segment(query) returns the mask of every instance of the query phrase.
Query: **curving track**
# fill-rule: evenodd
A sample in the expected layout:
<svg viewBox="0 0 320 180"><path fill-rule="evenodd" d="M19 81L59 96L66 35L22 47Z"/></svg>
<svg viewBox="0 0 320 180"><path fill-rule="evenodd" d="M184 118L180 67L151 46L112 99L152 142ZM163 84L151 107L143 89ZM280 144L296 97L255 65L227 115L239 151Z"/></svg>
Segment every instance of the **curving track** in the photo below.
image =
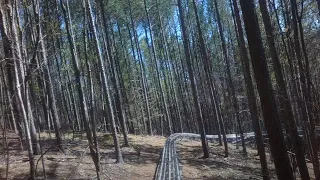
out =
<svg viewBox="0 0 320 180"><path fill-rule="evenodd" d="M170 135L167 139L162 151L162 153L159 159L154 177L154 180L181 180L182 178L182 173L179 158L177 152L176 145L176 141L184 139L200 140L200 135L198 134L186 133L177 133ZM236 134L228 134L226 135L228 143L235 143L241 141L241 138L237 138ZM251 133L244 133L244 138L246 142L246 143L253 142L255 137L254 132L249 132ZM217 141L218 139L218 135L207 135L207 140L210 141ZM320 127L316 127L316 132L318 138L319 136L320 139ZM266 133L263 133L264 139L266 140L268 139ZM302 136L302 130L299 130L300 135Z"/></svg>
<svg viewBox="0 0 320 180"><path fill-rule="evenodd" d="M199 134L185 133L176 133L171 135L167 138L167 139L163 148L162 153L159 159L154 177L155 180L181 180L182 178L181 168L178 155L177 152L176 145L176 141L184 139L188 139L199 140L201 136ZM237 139L235 134L228 134L227 137L228 142L234 143L238 140ZM207 140L209 141L218 140L218 135L207 135ZM254 133L249 133L245 134L245 139L248 140L254 138Z"/></svg>

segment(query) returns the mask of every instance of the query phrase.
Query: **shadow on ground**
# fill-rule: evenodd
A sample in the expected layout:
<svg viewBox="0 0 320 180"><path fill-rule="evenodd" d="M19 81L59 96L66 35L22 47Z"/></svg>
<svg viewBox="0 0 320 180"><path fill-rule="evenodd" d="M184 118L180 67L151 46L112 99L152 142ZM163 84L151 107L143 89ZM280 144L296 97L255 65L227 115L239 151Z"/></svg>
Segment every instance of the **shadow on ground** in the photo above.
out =
<svg viewBox="0 0 320 180"><path fill-rule="evenodd" d="M223 147L216 145L210 145L210 158L206 159L201 159L202 153L201 146L197 146L184 143L178 147L178 149L182 166L183 179L212 179L224 180L243 179L262 179L261 171L260 166L260 162L257 155L255 151L251 151L248 153L248 157L243 157L240 149L229 148L229 154L230 154L228 158L224 158L224 151ZM272 180L275 176L275 172L271 166L269 166L269 172ZM193 172L188 172L190 168L196 170Z"/></svg>

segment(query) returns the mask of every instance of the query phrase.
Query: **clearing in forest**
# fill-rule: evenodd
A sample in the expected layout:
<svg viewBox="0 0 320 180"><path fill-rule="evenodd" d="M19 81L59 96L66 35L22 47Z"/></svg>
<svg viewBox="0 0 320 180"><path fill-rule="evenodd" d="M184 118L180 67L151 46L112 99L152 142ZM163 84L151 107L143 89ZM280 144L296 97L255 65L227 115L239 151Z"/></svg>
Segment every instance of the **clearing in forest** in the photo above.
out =
<svg viewBox="0 0 320 180"><path fill-rule="evenodd" d="M218 146L218 142L210 143L210 153L211 157L207 159L199 159L202 155L201 146L200 142L192 140L185 140L177 142L179 156L182 167L183 179L262 179L260 175L260 166L259 157L256 150L248 146L248 157L243 157L241 153L241 149L237 149L234 144L229 144L229 149L230 157L224 158L224 150L222 146ZM129 135L129 139L130 147L122 147L124 164L115 164L115 157L112 138L111 134L99 134L99 138L102 168L102 178L116 180L152 180L166 137L154 136ZM52 134L51 140L48 134L41 134L44 155L45 169L48 179L95 179L95 169L90 156L85 135L77 134L73 141L71 136L64 136L66 151L65 155L54 148L54 138ZM19 141L14 134L9 134L8 140L9 144L9 179L26 179L29 173L29 165L26 148L22 152ZM37 168L37 175L39 179L43 179L43 173L41 160L39 160L40 156L35 156L35 162L38 163ZM0 179L5 178L6 166L5 158L0 158ZM271 177L275 178L274 166L268 154L267 155ZM1 150L1 157L4 157L4 152Z"/></svg>

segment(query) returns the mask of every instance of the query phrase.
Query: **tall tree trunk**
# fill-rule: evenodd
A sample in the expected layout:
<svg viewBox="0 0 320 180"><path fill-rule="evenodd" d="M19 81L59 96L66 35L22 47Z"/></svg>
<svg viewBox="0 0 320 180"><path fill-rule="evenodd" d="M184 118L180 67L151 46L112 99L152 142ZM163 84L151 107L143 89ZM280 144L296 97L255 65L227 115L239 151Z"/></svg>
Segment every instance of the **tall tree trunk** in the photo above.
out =
<svg viewBox="0 0 320 180"><path fill-rule="evenodd" d="M60 64L58 64L63 62L61 61L60 63L58 60L55 44L54 40L52 38L53 48L53 49L55 56L56 65L57 71L59 78L59 90L61 91L62 95L63 102L63 106L66 106L66 112L65 112L68 119L69 126L73 121L71 115L71 106L66 96L67 96L65 90L66 87L65 86L63 83L62 77L62 73L60 69ZM62 58L62 56L59 57Z"/></svg>
<svg viewBox="0 0 320 180"><path fill-rule="evenodd" d="M102 76L103 92L105 96L107 103L107 109L109 116L110 114L111 122L111 128L113 135L114 144L116 153L116 158L118 163L123 163L123 160L121 151L118 137L116 127L115 118L113 109L112 105L112 101L110 95L110 91L108 83L108 79L106 75L106 71L103 58L96 28L95 20L90 0L86 0L86 5L89 11L89 17L91 28L91 32L92 30L94 41L95 39L96 50L98 54L99 61L99 65L101 69Z"/></svg>
<svg viewBox="0 0 320 180"><path fill-rule="evenodd" d="M115 88L115 101L118 118L120 122L124 137L125 145L128 146L129 146L129 144L127 134L127 129L125 121L124 113L123 108L121 101L121 95L119 83L119 79L117 73L116 67L115 65L115 61L119 61L119 60L114 58L112 54L110 39L108 23L106 18L105 16L105 12L104 5L102 0L100 0L100 5L103 23L104 23L104 28L106 39L108 56L111 63L112 80L114 88Z"/></svg>
<svg viewBox="0 0 320 180"><path fill-rule="evenodd" d="M234 11L236 23L237 30L239 39L238 44L240 51L240 53L241 57L240 57L243 68L244 77L245 79L246 89L248 100L251 118L255 134L255 136L258 152L260 158L260 162L262 170L262 175L265 180L269 179L269 175L266 158L264 146L263 139L259 123L258 110L256 102L256 95L255 95L253 83L251 75L249 58L247 53L242 26L239 9L238 10L238 5L236 0L232 0L233 4Z"/></svg>
<svg viewBox="0 0 320 180"><path fill-rule="evenodd" d="M28 118L25 105L23 100L19 77L18 74L18 69L16 61L14 59L16 58L15 51L14 43L12 42L13 38L12 30L12 26L16 25L12 18L13 8L9 1L1 1L0 12L0 28L3 45L4 52L6 63L7 68L8 80L12 86L11 88L12 94L17 91L17 96L14 96L16 100L13 102L18 104L13 105L20 109L20 113L22 114L21 118L23 119L24 126L25 128L26 140L28 147L28 153L30 168L30 173L31 179L35 179L35 168L31 138L29 126ZM14 70L11 69L13 65ZM18 59L21 61L23 59ZM11 73L14 71L14 74ZM6 9L2 8L6 7Z"/></svg>
<svg viewBox="0 0 320 180"><path fill-rule="evenodd" d="M33 150L37 150L37 147L35 148L32 144L31 130L30 129L32 125L35 126L31 122L29 127L28 117L27 109L32 107L29 107L30 103L29 102L25 103L27 104L27 107L25 107L22 95L22 90L20 87L20 83L19 81L17 64L15 63L14 63L15 68L16 84L17 92L19 101L23 116L24 122L25 131L26 135L26 141L28 145L28 152L30 168L30 175L32 180L35 179L36 179L36 171L34 161L34 155L33 157L34 152ZM28 93L27 89L23 90ZM34 119L29 119L29 121L34 121L32 120ZM29 101L29 99L26 100ZM31 117L32 118L32 116L28 116ZM36 138L37 140L37 137Z"/></svg>
<svg viewBox="0 0 320 180"><path fill-rule="evenodd" d="M132 82L133 89L131 93L133 93L133 97L134 103L135 105L137 102L137 94L136 92L138 88L137 85L138 78L136 77L135 70L136 70L134 65L129 58L127 60L129 69L132 69L132 72L129 71L133 78L133 84ZM137 43L134 43L132 39L132 32L130 26L131 25L127 25L128 35L129 33L130 44L131 46L133 59L137 60L136 59L136 56L139 56L138 59L140 56L138 53L135 48L139 49L137 47ZM134 123L138 124L138 121L139 116L137 112L138 110L136 106L133 107L134 111L134 117L137 118L136 122ZM143 112L141 112L143 120L144 120L144 110L141 111ZM137 55L135 54L137 53ZM138 126L140 125L136 125Z"/></svg>
<svg viewBox="0 0 320 180"><path fill-rule="evenodd" d="M279 120L279 115L278 113L273 90L271 83L270 76L267 67L266 57L264 51L257 15L256 14L253 0L240 0L244 22L245 27L250 51L251 59L252 64L260 98L264 119L266 127L268 134L271 152L274 158L275 167L278 178L282 180L287 179L294 179L292 170L289 158L287 153L287 149L284 141L282 129Z"/></svg>
<svg viewBox="0 0 320 180"><path fill-rule="evenodd" d="M215 9L216 13L218 26L219 30L220 38L221 40L223 53L226 65L227 75L227 81L230 88L230 93L231 93L233 109L235 114L236 120L238 124L239 132L240 133L243 150L243 155L246 156L247 154L246 150L244 137L241 123L239 115L239 107L238 100L235 93L235 88L232 79L230 67L230 61L228 57L227 49L225 39L224 33L222 27L219 10L218 7L217 0L214 0Z"/></svg>
<svg viewBox="0 0 320 180"><path fill-rule="evenodd" d="M66 98L69 104L70 116L72 119L72 114L71 116L72 112L74 116L72 120L72 124L73 136L76 129L75 124L76 122L79 130L81 130L79 116L77 110L78 108L76 103L72 84L73 84L71 81L69 72L68 70L66 75L67 77L66 84L64 85L66 93L65 91L65 93L67 97L68 98ZM57 40L57 47L60 51L59 50L59 54L61 61L62 66L64 63L67 64L61 50L60 50L63 46L62 42L58 37ZM60 69L57 62L57 67L59 75L59 80L61 75L59 72ZM61 29L60 28L57 30L61 32ZM55 51L55 48L54 49Z"/></svg>
<svg viewBox="0 0 320 180"><path fill-rule="evenodd" d="M196 18L197 27L200 46L202 57L202 61L204 66L206 77L210 87L209 89L210 91L210 97L212 105L213 110L214 110L213 114L217 117L214 118L217 119L219 125L221 124L219 115L218 117L217 115L219 114L216 112L217 105L216 104L216 99L214 95L215 94L214 89L215 89L213 80L212 79L213 76L211 70L211 64L209 61L208 55L206 49L201 27L197 9L196 5L195 0L193 0L193 6ZM228 145L225 137L224 136L225 153L225 157L228 157ZM224 133L224 127L220 127L220 130L221 128Z"/></svg>
<svg viewBox="0 0 320 180"><path fill-rule="evenodd" d="M14 38L12 42L13 42L13 46L15 47L15 54L17 58L19 63L18 64L19 66L17 67L19 72L17 75L18 80L21 80L21 89L23 89L22 93L22 97L24 101L27 115L29 120L30 133L31 137L33 151L34 155L36 155L40 154L40 148L36 129L34 121L33 113L31 109L31 105L29 97L30 90L29 87L33 84L26 77L27 71L30 71L30 68L25 68L28 67L24 65L26 55L25 54L25 49L26 49L23 43L25 41L21 41L21 34L19 30L18 32L19 24L19 14L18 14L16 9L18 8L16 2L17 1L12 1L12 5L13 9L12 13L10 17L10 21L13 25L11 26L12 30L12 35ZM33 48L33 53L36 54L37 45L36 44L34 50ZM24 48L24 50L21 49Z"/></svg>
<svg viewBox="0 0 320 180"><path fill-rule="evenodd" d="M161 80L161 76L159 71L158 62L159 62L158 59L157 53L155 45L155 41L153 37L153 34L152 27L150 19L148 10L146 8L146 3L145 6L145 11L147 18L148 25L149 27L151 44L152 48L153 59L155 66L157 74L157 77L158 85L160 89L160 93L161 99L163 106L164 107L162 107L165 114L165 120L168 121L169 125L169 131L171 135L173 132L172 127L172 123L169 114L167 106L166 98L164 93L164 89Z"/></svg>
<svg viewBox="0 0 320 180"><path fill-rule="evenodd" d="M40 46L44 63L44 76L46 84L47 92L48 96L49 108L51 111L53 119L54 129L55 127L55 132L58 148L63 152L65 151L64 150L62 146L62 139L60 129L60 122L58 114L58 112L56 104L56 98L53 89L52 84L52 80L50 71L48 63L46 47L45 48L44 38L42 32L41 24L40 19L40 11L39 2L36 3L34 0L31 2L33 3L33 7L34 15L36 20L37 28L37 33L39 37L40 42Z"/></svg>
<svg viewBox="0 0 320 180"><path fill-rule="evenodd" d="M283 77L281 65L277 52L275 44L273 30L270 17L267 8L266 0L259 0L259 4L264 24L266 35L267 33L267 39L270 53L273 63L275 74L277 84L279 88L280 100L280 107L284 110L283 115L283 120L288 127L291 137L292 141L293 149L296 154L297 163L301 177L301 178L306 180L310 178L304 155L304 151L302 141L299 136L293 113L287 92L285 82Z"/></svg>
<svg viewBox="0 0 320 180"><path fill-rule="evenodd" d="M130 62L128 62L128 58L124 48L124 45L122 37L121 28L120 28L118 23L117 22L117 27L120 40L121 46L121 53L125 54L124 55L125 65L126 63L126 69L123 71L127 73L128 77L131 77L131 73ZM123 91L125 96L124 97L125 104L127 109L129 118L127 119L128 122L125 122L128 124L129 128L129 132L133 134L135 133L132 121L131 122L128 119L131 119L133 118L131 113L130 111L130 107L127 93L125 93L124 80L123 78L121 79L123 86ZM129 89L131 86L131 80L129 83Z"/></svg>
<svg viewBox="0 0 320 180"><path fill-rule="evenodd" d="M189 40L185 23L184 19L184 15L183 11L182 2L181 0L178 0L178 5L180 22L181 30L183 38L184 49L186 62L187 64L188 72L191 83L192 93L198 122L201 137L202 147L204 155L204 159L209 157L209 151L208 144L205 131L204 130L203 119L199 101L198 97L198 93L196 85L196 81L194 75L193 69L192 68L189 44Z"/></svg>
<svg viewBox="0 0 320 180"><path fill-rule="evenodd" d="M126 114L125 109L123 103L123 94L124 96L123 86L121 83L121 79L123 79L121 73L121 69L119 61L120 61L119 54L115 44L113 44L114 49L115 53L115 57L112 59L114 60L111 65L112 65L112 70L115 78L114 79L117 89L116 88L116 93L118 100L116 105L119 112L117 113L121 113L123 118L124 119L120 120L121 128L122 128L125 142L124 143L125 146L129 146L128 137L128 130L126 122ZM112 29L112 42L115 43L115 39L114 34Z"/></svg>
<svg viewBox="0 0 320 180"><path fill-rule="evenodd" d="M86 99L86 97L84 93L84 84L83 80L81 76L79 65L79 60L76 47L74 43L74 36L69 9L68 3L67 6L67 10L62 0L60 2L60 4L63 12L65 27L66 25L67 35L68 39L72 58L72 62L75 74L77 85L77 89L79 96L80 101L81 103L81 107L82 117L86 132L89 145L90 153L91 156L95 165L98 180L99 178L100 180L100 168L98 152L97 145L95 144L94 143L92 135L92 131L90 127L89 121L89 117Z"/></svg>
<svg viewBox="0 0 320 180"><path fill-rule="evenodd" d="M83 17L84 15L83 22L84 27L83 30L84 50L86 65L86 67L88 71L88 84L90 88L90 102L91 107L90 108L90 113L89 111L92 127L93 139L93 143L95 147L97 159L96 158L97 162L96 163L99 167L99 168L96 169L100 169L100 156L99 151L98 139L96 129L96 118L94 114L95 103L94 94L94 87L92 75L91 67L90 63L88 59L88 54L87 27L88 23L87 18L87 10L84 2L83 5L83 10L84 12ZM100 175L99 172L97 170L97 176L99 179Z"/></svg>
<svg viewBox="0 0 320 180"><path fill-rule="evenodd" d="M10 117L11 122L13 125L15 133L19 134L20 135L20 132L22 134L21 126L18 124L16 114L15 116L14 101L13 103L14 99L11 97L10 92L10 88L8 86L7 79L5 75L5 71L2 65L1 68L1 73L3 84L4 91L6 91L6 98L8 102L11 116ZM22 137L21 135L20 138L22 138Z"/></svg>
<svg viewBox="0 0 320 180"><path fill-rule="evenodd" d="M311 144L313 151L313 161L314 171L316 178L320 179L320 174L318 152L319 147L318 147L316 138L317 139L315 131L315 119L318 119L318 117L313 117L318 115L314 115L313 110L313 103L315 103L316 99L312 100L312 96L311 87L312 85L310 71L310 65L309 58L307 52L304 36L303 26L302 21L302 17L304 9L304 1L302 1L301 4L301 10L300 15L301 16L297 15L297 18L299 26L300 39L302 51L305 62L305 66L304 70L306 79L306 93L305 93L308 111L309 119L308 125L310 133L310 138Z"/></svg>
<svg viewBox="0 0 320 180"><path fill-rule="evenodd" d="M145 39L146 43L148 46L148 54L150 57L150 58L152 57L152 53L150 49L149 42L149 40L147 28L148 27L144 26L144 32L146 37ZM152 119L148 120L147 126L147 130L149 135L153 135L152 128L152 124L151 120ZM146 0L144 0L145 9L147 12L146 5ZM150 107L149 110L150 112ZM153 77L155 77L154 75Z"/></svg>
<svg viewBox="0 0 320 180"><path fill-rule="evenodd" d="M177 105L176 92L173 86L172 89L169 84L173 85L172 72L169 68L168 64L170 60L169 53L167 38L165 33L165 29L164 29L162 17L160 13L158 0L156 0L156 5L159 22L159 28L160 38L159 43L163 44L160 46L162 50L164 58L164 65L168 72L168 77L164 79L164 83L166 84L169 103L170 103L170 99L173 99L175 105L176 104ZM171 124L173 127L173 132L177 132L177 128L174 127L174 123L172 117L170 117L168 108L167 106L169 105L165 104L164 103L165 107L166 115L169 125ZM177 106L176 105L177 115L178 116L177 118L181 129L181 118L180 113ZM170 93L170 88L171 88L173 92L173 98L170 98L171 92ZM164 76L166 77L166 71L162 71L164 72ZM167 78L168 80L168 81L166 80ZM164 101L167 102L167 100Z"/></svg>
<svg viewBox="0 0 320 180"><path fill-rule="evenodd" d="M301 103L303 108L302 113L305 113L304 118L304 123L306 123L307 130L310 134L310 148L311 154L313 161L313 165L315 176L318 180L320 177L319 165L318 154L318 148L316 144L316 139L315 130L313 122L312 111L309 105L311 99L310 98L310 92L308 92L308 83L309 78L308 77L309 73L308 56L307 56L304 43L303 32L300 32L300 37L302 41L301 46L302 44L302 50L304 51L304 55L306 68L304 68L302 61L302 55L300 47L299 34L298 23L299 21L297 5L296 0L290 0L291 4L292 12L292 22L294 33L294 44L295 52L298 64L301 87L300 85L302 96L300 103ZM302 27L299 31L303 31ZM301 24L301 19L300 22Z"/></svg>

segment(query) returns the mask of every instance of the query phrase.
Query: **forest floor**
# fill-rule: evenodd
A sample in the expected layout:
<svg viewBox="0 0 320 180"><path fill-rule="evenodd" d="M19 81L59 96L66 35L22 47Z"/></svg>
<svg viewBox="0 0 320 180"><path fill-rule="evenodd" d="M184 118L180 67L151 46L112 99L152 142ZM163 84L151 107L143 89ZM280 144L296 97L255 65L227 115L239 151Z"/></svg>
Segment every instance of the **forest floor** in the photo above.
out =
<svg viewBox="0 0 320 180"><path fill-rule="evenodd" d="M179 146L179 151L181 163L183 165L182 169L183 179L191 180L192 179L202 179L207 180L218 179L216 180L225 179L262 179L260 165L259 156L257 155L257 151L250 147L247 147L247 157L243 157L242 149L241 147L237 148L234 144L228 144L229 153L229 157L225 158L224 155L224 147L218 145L218 142L214 143L209 143L210 149L210 158L206 159L200 158L203 156L201 144L199 141L187 140L188 141L178 142ZM275 179L275 171L268 153L267 152L268 167L270 171L270 175L271 179Z"/></svg>
<svg viewBox="0 0 320 180"><path fill-rule="evenodd" d="M193 140L183 140L177 142L182 168L183 179L240 179L261 179L260 170L259 156L257 156L257 151L250 147L247 148L248 152L248 157L242 157L241 148L237 149L234 144L229 144L229 157L224 159L224 149L216 143L210 143L211 158L205 159L201 159L202 154L201 149L201 143ZM115 164L115 157L112 136L109 134L99 134L100 151L101 155L102 179L119 180L152 180L161 151L166 139L165 137L157 136L141 136L129 135L129 139L130 147L122 147L122 151L124 160L124 164ZM54 147L54 136L51 132L51 138L46 134L41 134L45 165L45 169L48 179L95 179L95 170L89 153L89 149L84 136L77 134L73 140L71 134L64 136L66 150L65 155ZM8 139L9 147L9 166L8 179L27 179L29 172L29 165L26 148L22 152L18 139L13 139L14 135L10 134ZM4 179L6 172L6 161L2 147L0 153L0 179ZM35 161L37 164L38 179L43 179L43 170L40 156L35 156ZM275 178L275 174L273 164L268 154L267 154L270 173L271 177ZM3 146L3 140L1 136L0 147Z"/></svg>

